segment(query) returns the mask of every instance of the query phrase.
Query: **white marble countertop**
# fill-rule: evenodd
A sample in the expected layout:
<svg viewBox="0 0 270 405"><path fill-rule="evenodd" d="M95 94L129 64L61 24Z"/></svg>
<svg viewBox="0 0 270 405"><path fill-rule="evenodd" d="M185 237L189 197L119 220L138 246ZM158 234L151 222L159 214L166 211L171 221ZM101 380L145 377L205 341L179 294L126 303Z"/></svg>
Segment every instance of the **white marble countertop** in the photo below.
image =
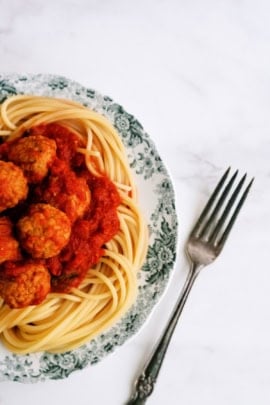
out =
<svg viewBox="0 0 270 405"><path fill-rule="evenodd" d="M191 226L221 173L230 165L257 178L252 191L220 259L200 275L193 289L170 346L154 392L148 404L163 405L226 405L253 404L268 405L270 401L270 325L269 321L270 301L270 271L265 264L269 255L270 197L270 95L270 6L268 0L218 0L192 1L62 0L47 2L36 0L1 0L0 5L0 72L56 73L69 77L112 97L138 118L155 143L174 180L180 223L179 235L180 243L179 255L169 287L147 324L137 335L95 366L73 373L68 379L32 384L5 382L0 383L0 405L43 405L53 404L68 405L122 405L128 399L134 379L164 325L166 319L175 302L186 275L187 263L183 253L184 242Z"/></svg>

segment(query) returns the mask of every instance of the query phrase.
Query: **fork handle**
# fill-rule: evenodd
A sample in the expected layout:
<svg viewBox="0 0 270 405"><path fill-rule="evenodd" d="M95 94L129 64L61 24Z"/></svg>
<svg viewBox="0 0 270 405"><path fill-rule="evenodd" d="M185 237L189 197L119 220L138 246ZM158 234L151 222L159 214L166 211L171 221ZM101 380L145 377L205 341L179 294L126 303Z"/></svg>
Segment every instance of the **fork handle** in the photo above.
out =
<svg viewBox="0 0 270 405"><path fill-rule="evenodd" d="M192 263L191 267L184 285L175 307L170 317L166 327L152 354L143 369L135 384L135 390L132 397L125 405L141 405L145 404L147 399L153 391L157 378L174 331L187 299L195 280L202 267Z"/></svg>

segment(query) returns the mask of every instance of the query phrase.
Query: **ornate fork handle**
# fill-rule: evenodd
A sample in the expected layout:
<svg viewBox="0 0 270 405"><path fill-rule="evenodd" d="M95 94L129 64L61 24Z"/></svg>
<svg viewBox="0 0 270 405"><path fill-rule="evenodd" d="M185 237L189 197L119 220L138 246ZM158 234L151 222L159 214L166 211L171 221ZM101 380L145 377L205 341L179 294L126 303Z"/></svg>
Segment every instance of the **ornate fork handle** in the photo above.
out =
<svg viewBox="0 0 270 405"><path fill-rule="evenodd" d="M176 326L194 282L202 267L192 263L189 273L174 310L161 337L148 361L147 361L141 374L138 378L135 384L135 390L133 396L125 405L143 405L151 394L153 390L161 367L167 350Z"/></svg>

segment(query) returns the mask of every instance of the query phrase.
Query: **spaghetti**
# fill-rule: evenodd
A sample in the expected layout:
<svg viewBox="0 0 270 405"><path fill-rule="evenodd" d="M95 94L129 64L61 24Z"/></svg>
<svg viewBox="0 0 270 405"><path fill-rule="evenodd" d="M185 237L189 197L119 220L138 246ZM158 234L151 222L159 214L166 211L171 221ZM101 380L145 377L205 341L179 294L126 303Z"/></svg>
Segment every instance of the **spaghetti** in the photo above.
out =
<svg viewBox="0 0 270 405"><path fill-rule="evenodd" d="M120 227L116 235L103 245L103 254L97 263L89 269L78 287L73 287L67 292L51 291L45 300L38 305L32 305L12 310L0 297L0 338L4 345L14 353L30 353L39 351L62 352L74 349L94 338L119 320L135 301L137 292L137 272L145 259L148 239L147 228L137 202L136 187L128 163L124 147L118 133L106 118L74 101L37 96L19 95L8 98L1 106L0 115L0 135L7 145L20 137L32 129L44 125L57 125L75 134L80 141L76 151L83 157L88 173L94 177L107 176L115 185L121 198L117 211Z"/></svg>

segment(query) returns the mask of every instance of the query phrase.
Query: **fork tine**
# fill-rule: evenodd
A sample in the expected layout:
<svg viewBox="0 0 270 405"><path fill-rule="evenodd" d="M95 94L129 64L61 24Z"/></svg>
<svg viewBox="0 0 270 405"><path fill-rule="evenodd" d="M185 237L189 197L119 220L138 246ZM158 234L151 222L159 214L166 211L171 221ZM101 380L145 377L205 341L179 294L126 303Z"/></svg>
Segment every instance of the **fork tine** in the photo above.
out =
<svg viewBox="0 0 270 405"><path fill-rule="evenodd" d="M191 232L190 236L196 237L199 230L207 214L210 210L219 192L223 186L228 175L230 170L230 166L224 174L220 180L211 196L208 201L200 216Z"/></svg>
<svg viewBox="0 0 270 405"><path fill-rule="evenodd" d="M226 186L217 203L214 209L203 228L200 233L200 236L207 236L207 232L208 232L223 204L232 187L236 177L237 177L238 171L239 170L237 170L232 177Z"/></svg>
<svg viewBox="0 0 270 405"><path fill-rule="evenodd" d="M248 185L243 193L243 194L237 205L233 214L230 220L221 237L218 242L218 246L221 248L223 247L226 241L239 213L246 199L250 189L254 181L254 178L252 178L252 179Z"/></svg>
<svg viewBox="0 0 270 405"><path fill-rule="evenodd" d="M241 189L246 178L246 173L241 179L232 195L227 204L222 214L215 227L211 233L209 237L209 242L214 242L221 228L224 224L235 201ZM226 196L225 195L223 199L223 194L220 198L224 200Z"/></svg>

